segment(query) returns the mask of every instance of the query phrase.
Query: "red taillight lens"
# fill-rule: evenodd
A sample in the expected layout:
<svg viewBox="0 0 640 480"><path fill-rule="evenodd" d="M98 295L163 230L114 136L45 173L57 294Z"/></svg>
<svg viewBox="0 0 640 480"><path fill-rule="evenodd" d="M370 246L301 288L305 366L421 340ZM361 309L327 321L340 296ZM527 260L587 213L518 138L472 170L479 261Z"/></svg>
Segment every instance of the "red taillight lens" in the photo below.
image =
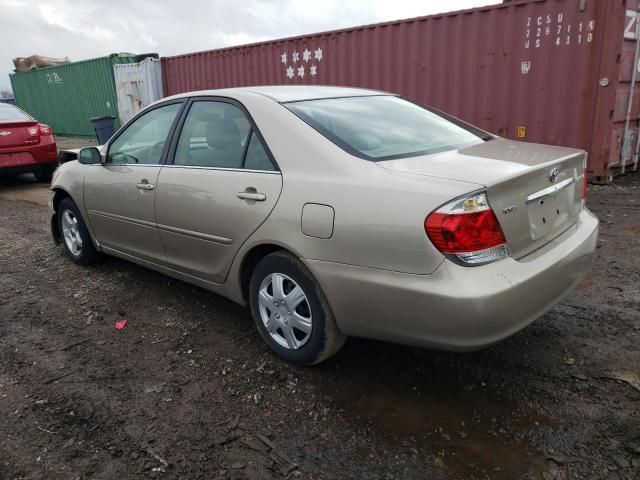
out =
<svg viewBox="0 0 640 480"><path fill-rule="evenodd" d="M52 134L51 128L48 125L40 124L39 125L40 134L44 136L47 136Z"/></svg>
<svg viewBox="0 0 640 480"><path fill-rule="evenodd" d="M425 221L425 228L428 236L439 251L453 254L471 252L490 248L507 243L493 210L484 210L479 212L450 214L433 212Z"/></svg>
<svg viewBox="0 0 640 480"><path fill-rule="evenodd" d="M37 127L28 127L27 129L29 136L34 137L40 136L39 135L39 131Z"/></svg>
<svg viewBox="0 0 640 480"><path fill-rule="evenodd" d="M482 265L509 256L509 251L503 231L494 212L488 204L486 193L481 193L464 198L455 200L432 213L425 219L424 226L427 235L435 247L441 252L457 263L465 265Z"/></svg>

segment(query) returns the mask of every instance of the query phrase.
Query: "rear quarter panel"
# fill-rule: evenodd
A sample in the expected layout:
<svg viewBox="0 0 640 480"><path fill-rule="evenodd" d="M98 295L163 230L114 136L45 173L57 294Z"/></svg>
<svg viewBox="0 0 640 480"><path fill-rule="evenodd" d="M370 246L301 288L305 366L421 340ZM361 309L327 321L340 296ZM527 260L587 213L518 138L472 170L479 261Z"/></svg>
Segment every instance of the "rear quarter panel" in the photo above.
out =
<svg viewBox="0 0 640 480"><path fill-rule="evenodd" d="M283 188L279 201L269 218L254 234L240 250L235 266L236 272L241 258L254 246L265 243L283 245L304 259L313 259L416 274L431 274L445 258L430 243L424 231L424 220L429 213L446 201L479 188L476 184L389 171L374 163L351 156L345 152L279 104L262 96L248 95L244 98L238 97L250 111L282 171ZM327 240L304 235L301 228L301 213L306 202L333 206L335 215L333 236Z"/></svg>

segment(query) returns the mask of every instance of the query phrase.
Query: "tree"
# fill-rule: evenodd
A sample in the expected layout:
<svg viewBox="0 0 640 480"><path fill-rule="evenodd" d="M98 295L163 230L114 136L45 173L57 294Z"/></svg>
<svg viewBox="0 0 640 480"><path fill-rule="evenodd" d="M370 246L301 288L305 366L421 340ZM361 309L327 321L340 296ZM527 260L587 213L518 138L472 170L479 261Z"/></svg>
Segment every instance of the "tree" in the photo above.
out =
<svg viewBox="0 0 640 480"><path fill-rule="evenodd" d="M3 89L1 90L0 91L0 98L13 98L13 94L11 90L9 89Z"/></svg>

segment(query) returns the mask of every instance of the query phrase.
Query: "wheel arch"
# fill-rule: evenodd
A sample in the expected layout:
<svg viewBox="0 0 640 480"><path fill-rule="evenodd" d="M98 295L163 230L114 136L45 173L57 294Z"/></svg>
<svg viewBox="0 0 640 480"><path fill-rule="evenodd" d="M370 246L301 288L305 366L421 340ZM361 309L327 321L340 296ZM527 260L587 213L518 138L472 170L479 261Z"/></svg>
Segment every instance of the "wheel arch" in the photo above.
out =
<svg viewBox="0 0 640 480"><path fill-rule="evenodd" d="M53 196L51 202L52 215L51 216L51 224L50 226L53 239L56 244L60 244L62 241L61 232L59 231L58 214L58 209L61 202L64 198L69 198L73 199L69 193L69 192L62 188L58 187L52 187Z"/></svg>
<svg viewBox="0 0 640 480"><path fill-rule="evenodd" d="M299 258L301 258L294 251L282 245L273 243L262 243L251 247L243 256L239 270L239 280L241 293L243 301L247 303L249 302L249 286L252 273L259 262L268 255L277 251L285 251Z"/></svg>
<svg viewBox="0 0 640 480"><path fill-rule="evenodd" d="M51 201L52 216L51 214L51 229L55 244L60 244L62 240L59 230L58 213L59 205L65 198L69 198L77 207L83 220L95 249L101 251L100 245L95 236L91 225L88 221L87 215L82 206L66 188L65 188L58 185L51 187L53 194Z"/></svg>
<svg viewBox="0 0 640 480"><path fill-rule="evenodd" d="M61 187L57 186L52 188L52 192L54 193L52 200L52 207L53 211L57 213L60 202L65 198L70 198L76 203L69 192L65 189Z"/></svg>

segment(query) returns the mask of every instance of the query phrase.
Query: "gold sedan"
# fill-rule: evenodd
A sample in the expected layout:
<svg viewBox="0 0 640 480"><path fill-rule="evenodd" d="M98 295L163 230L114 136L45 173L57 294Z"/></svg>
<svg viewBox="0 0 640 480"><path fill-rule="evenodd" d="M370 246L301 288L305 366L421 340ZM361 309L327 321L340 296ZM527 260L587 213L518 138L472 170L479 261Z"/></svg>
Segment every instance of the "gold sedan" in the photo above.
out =
<svg viewBox="0 0 640 480"><path fill-rule="evenodd" d="M193 92L163 99L141 112L118 131L103 147L81 149L77 159L59 167L52 182L52 233L71 260L83 266L92 262L99 252L123 258L250 305L259 333L275 353L292 363L315 364L337 352L348 336L360 336L439 349L470 350L486 347L522 329L560 301L580 281L589 266L596 244L598 221L586 208L585 152L567 148L521 143L499 138L445 114L384 92L332 87L277 87L273 86Z"/></svg>

